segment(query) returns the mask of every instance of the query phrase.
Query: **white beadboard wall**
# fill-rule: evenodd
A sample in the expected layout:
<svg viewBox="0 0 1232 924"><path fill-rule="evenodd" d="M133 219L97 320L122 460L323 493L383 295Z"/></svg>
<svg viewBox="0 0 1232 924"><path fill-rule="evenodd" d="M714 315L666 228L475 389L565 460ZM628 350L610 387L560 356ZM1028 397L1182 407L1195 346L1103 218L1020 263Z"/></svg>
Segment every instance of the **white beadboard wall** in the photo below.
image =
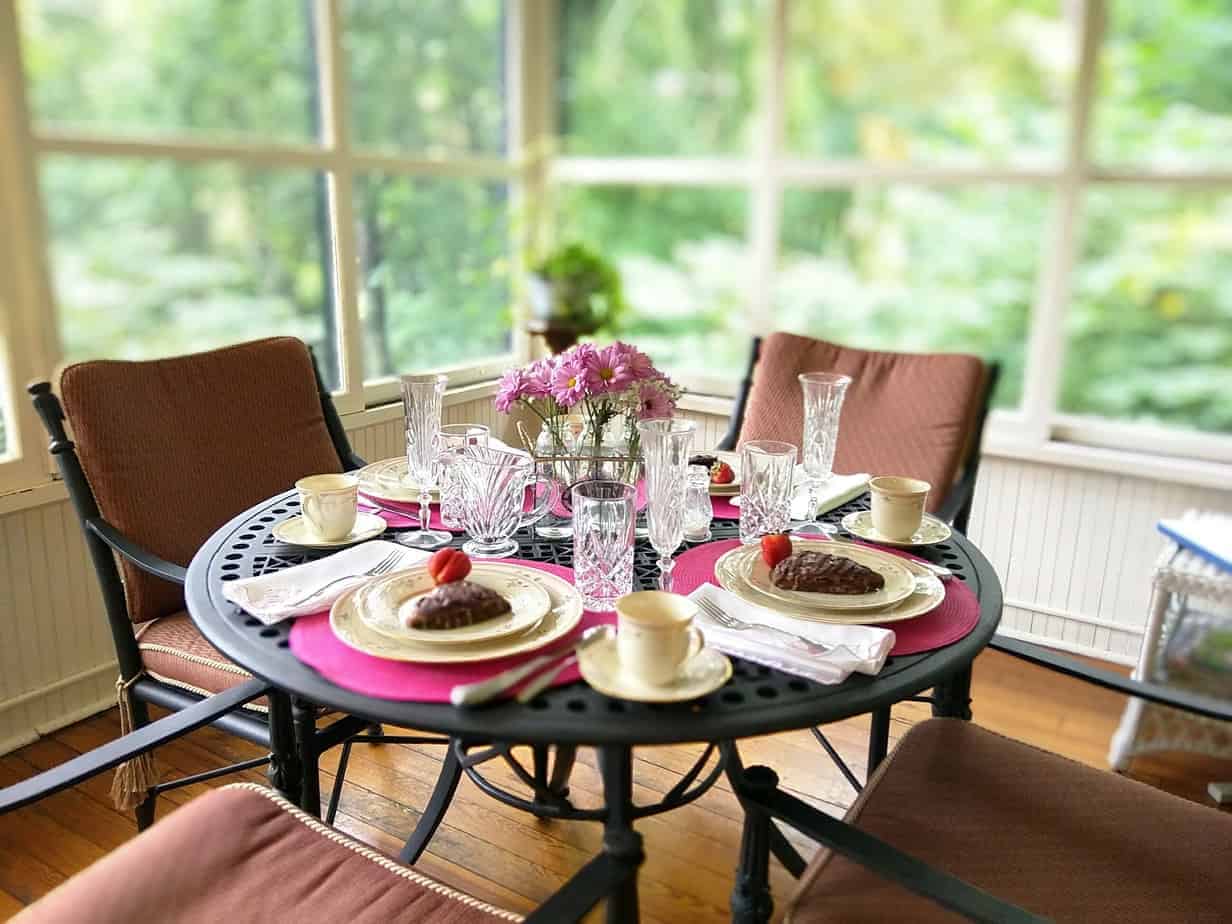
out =
<svg viewBox="0 0 1232 924"><path fill-rule="evenodd" d="M994 565L1004 585L1007 604L1002 625L1005 633L1127 663L1136 658L1148 602L1150 573L1161 542L1153 527L1157 518L1195 507L1232 512L1232 492L1212 491L1134 477L991 457L984 460L970 532ZM65 499L0 515L0 754L113 703L115 664L101 601L73 511ZM353 448L365 459L385 458L400 453L403 439L399 418L351 428ZM486 423L506 441L516 440L508 421L495 413L489 396L446 406L445 421ZM698 445L714 445L726 430L726 417L709 414L689 414L700 423Z"/></svg>

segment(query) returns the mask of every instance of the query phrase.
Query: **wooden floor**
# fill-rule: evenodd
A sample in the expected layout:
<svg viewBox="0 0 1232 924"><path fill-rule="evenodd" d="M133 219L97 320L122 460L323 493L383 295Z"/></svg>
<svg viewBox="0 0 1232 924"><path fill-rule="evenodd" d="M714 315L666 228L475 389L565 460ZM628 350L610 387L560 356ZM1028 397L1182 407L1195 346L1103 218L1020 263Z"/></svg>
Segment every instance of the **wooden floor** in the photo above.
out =
<svg viewBox="0 0 1232 924"><path fill-rule="evenodd" d="M487 798L465 779L441 829L417 868L486 900L517 910L528 910L556 889L599 848L600 832L595 824L541 822ZM724 782L694 803L669 814L640 821L648 857L640 878L644 921L726 921L727 900L739 837L739 808ZM108 775L0 819L0 918L5 918L135 834L135 822L110 806ZM977 723L1095 766L1105 767L1108 744L1124 699L991 652L976 661L974 704ZM387 853L396 854L437 776L441 750L431 747L386 745L355 748L348 772L337 827ZM750 740L741 744L746 762L774 765L791 791L827 811L840 814L854 794L806 732ZM9 784L101 744L119 734L114 710L67 728L0 759L0 786ZM1132 775L1192 799L1209 803L1204 788L1211 779L1232 780L1232 763L1179 755L1137 761ZM165 776L188 774L259 754L256 748L213 729L204 729L158 752ZM668 791L699 750L693 746L640 749L635 767L635 796L645 803ZM859 719L828 727L827 734L862 777L867 720ZM597 804L599 783L592 752L584 751L571 782L576 803ZM927 706L908 704L896 709L891 733L894 740L927 714ZM160 816L206 789L197 784L162 796ZM790 879L776 866L773 885L777 904L788 894ZM336 755L324 760L323 791L332 786ZM220 780L264 780L260 770ZM494 778L513 787L512 774L492 773Z"/></svg>

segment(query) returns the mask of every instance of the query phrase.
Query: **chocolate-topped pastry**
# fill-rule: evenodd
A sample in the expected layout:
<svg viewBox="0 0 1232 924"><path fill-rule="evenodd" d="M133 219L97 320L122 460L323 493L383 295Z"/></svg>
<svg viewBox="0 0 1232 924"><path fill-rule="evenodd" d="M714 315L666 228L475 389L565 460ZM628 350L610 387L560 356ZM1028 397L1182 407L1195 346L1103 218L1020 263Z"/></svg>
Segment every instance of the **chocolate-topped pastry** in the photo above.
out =
<svg viewBox="0 0 1232 924"><path fill-rule="evenodd" d="M771 581L776 587L786 590L821 593L855 595L875 592L884 588L885 580L881 574L859 563L847 558L816 551L803 551L791 555L774 566L771 572Z"/></svg>
<svg viewBox="0 0 1232 924"><path fill-rule="evenodd" d="M700 465L705 467L710 470L718 460L717 457L711 454L694 454L689 459L688 465Z"/></svg>
<svg viewBox="0 0 1232 924"><path fill-rule="evenodd" d="M453 629L469 626L505 615L511 611L510 603L496 591L478 584L463 580L443 584L418 599L412 609L407 626L413 629Z"/></svg>

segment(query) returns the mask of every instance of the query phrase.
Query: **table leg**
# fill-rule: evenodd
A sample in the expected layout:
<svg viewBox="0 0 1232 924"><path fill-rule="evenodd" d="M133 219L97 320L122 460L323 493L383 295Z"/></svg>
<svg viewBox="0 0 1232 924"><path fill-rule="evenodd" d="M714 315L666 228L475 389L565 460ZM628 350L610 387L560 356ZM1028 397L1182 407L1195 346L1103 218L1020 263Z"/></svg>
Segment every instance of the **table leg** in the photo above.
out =
<svg viewBox="0 0 1232 924"><path fill-rule="evenodd" d="M891 706L886 706L874 710L871 714L871 721L868 748L868 763L866 780L870 778L887 754L891 716Z"/></svg>
<svg viewBox="0 0 1232 924"><path fill-rule="evenodd" d="M606 854L619 864L632 867L630 874L606 899L606 921L610 924L635 924L639 919L637 868L643 860L640 836L633 830L632 763L632 747L625 745L612 745L599 748L598 755L603 784L606 813L603 847Z"/></svg>
<svg viewBox="0 0 1232 924"><path fill-rule="evenodd" d="M451 740L447 746L439 775L433 791L416 827L408 839L399 856L401 862L408 865L414 864L419 858L442 821L444 815L452 800L462 774L462 767Z"/></svg>
<svg viewBox="0 0 1232 924"><path fill-rule="evenodd" d="M568 783L576 758L577 747L572 745L559 745L555 747L555 758L549 745L534 745L532 749L534 789L534 801L538 804L556 807L568 806Z"/></svg>
<svg viewBox="0 0 1232 924"><path fill-rule="evenodd" d="M971 692L972 666L968 664L937 684L933 692L932 713L934 717L952 717L968 720L972 718L970 690Z"/></svg>
<svg viewBox="0 0 1232 924"><path fill-rule="evenodd" d="M800 878L808 864L774 822L770 822L769 827L768 842L769 850L786 870L795 878ZM724 760L725 774L734 792L743 780L744 772L742 761L736 746L733 742L722 742L719 746Z"/></svg>
<svg viewBox="0 0 1232 924"><path fill-rule="evenodd" d="M301 804L302 780L293 722L290 695L276 690L268 695L268 717L270 740L271 759L267 775L271 785L287 799L297 806Z"/></svg>
<svg viewBox="0 0 1232 924"><path fill-rule="evenodd" d="M320 796L319 754L316 738L316 728L317 706L298 697L291 697L291 707L295 738L298 750L301 782L300 795L300 808L314 816L319 818L321 809Z"/></svg>
<svg viewBox="0 0 1232 924"><path fill-rule="evenodd" d="M744 817L739 863L730 902L733 924L768 924L773 911L773 902L768 880L771 830L774 826L770 815L756 803L743 803ZM743 777L743 787L754 797L768 797L778 785L778 775L766 767L752 767Z"/></svg>

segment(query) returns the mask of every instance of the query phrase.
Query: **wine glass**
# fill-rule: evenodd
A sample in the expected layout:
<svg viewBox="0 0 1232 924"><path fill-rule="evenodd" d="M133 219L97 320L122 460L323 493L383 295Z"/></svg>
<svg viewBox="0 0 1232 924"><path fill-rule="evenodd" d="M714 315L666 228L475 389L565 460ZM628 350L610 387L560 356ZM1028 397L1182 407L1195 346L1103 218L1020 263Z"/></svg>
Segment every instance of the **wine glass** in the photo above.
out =
<svg viewBox="0 0 1232 924"><path fill-rule="evenodd" d="M803 523L793 531L799 533L819 532L825 535L837 534L836 528L817 519L819 491L832 477L841 410L846 391L852 380L849 376L835 373L811 372L798 375L804 398L804 421L802 451L802 467L806 478L808 507Z"/></svg>
<svg viewBox="0 0 1232 924"><path fill-rule="evenodd" d="M437 472L440 441L440 426L442 402L447 380L445 375L431 374L427 375L404 375L400 380L406 425L406 446L409 478L419 487L421 528L404 534L399 541L408 546L424 549L436 548L447 544L452 538L450 532L430 529L430 514L431 488Z"/></svg>
<svg viewBox="0 0 1232 924"><path fill-rule="evenodd" d="M660 590L672 591L674 562L671 556L683 542L686 475L692 439L697 427L695 421L669 418L644 420L637 423L644 463L647 494L647 520L650 543L659 555Z"/></svg>

